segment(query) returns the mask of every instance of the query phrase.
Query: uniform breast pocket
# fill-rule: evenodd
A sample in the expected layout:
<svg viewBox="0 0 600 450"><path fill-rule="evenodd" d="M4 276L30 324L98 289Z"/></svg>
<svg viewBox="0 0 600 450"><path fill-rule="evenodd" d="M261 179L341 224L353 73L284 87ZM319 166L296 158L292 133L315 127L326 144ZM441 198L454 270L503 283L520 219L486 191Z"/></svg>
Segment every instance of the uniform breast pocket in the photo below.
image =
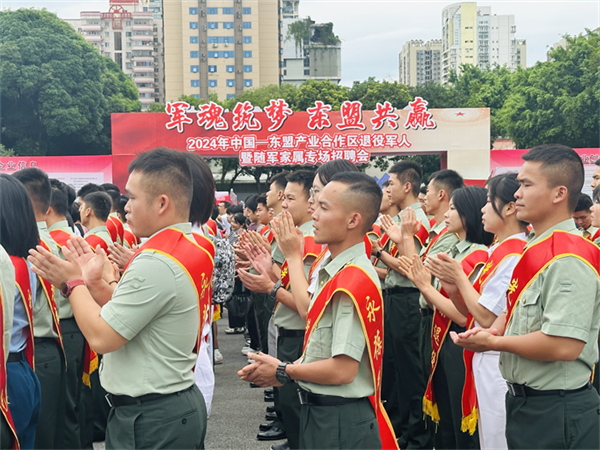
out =
<svg viewBox="0 0 600 450"><path fill-rule="evenodd" d="M520 301L521 305L521 308L519 320L519 328L520 334L526 334L531 332L540 330L541 328L542 311L541 298L541 292L537 290L527 290L523 295Z"/></svg>
<svg viewBox="0 0 600 450"><path fill-rule="evenodd" d="M317 324L310 337L306 352L307 356L320 359L326 359L331 358L332 350L332 342L333 338L332 329L332 316L323 316Z"/></svg>

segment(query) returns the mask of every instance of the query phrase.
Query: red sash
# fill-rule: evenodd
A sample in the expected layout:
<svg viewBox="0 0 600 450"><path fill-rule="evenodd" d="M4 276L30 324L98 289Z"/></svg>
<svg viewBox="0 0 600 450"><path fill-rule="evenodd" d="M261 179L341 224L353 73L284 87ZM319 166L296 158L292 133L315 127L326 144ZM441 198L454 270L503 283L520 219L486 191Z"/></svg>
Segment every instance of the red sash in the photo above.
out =
<svg viewBox="0 0 600 450"><path fill-rule="evenodd" d="M436 217L432 217L429 219L430 229L434 227L436 223L435 218Z"/></svg>
<svg viewBox="0 0 600 450"><path fill-rule="evenodd" d="M109 254L108 245L104 239L103 240L100 236L93 234L87 235L84 239L91 247L94 252L96 251L96 248L99 244L103 250L108 254Z"/></svg>
<svg viewBox="0 0 600 450"><path fill-rule="evenodd" d="M372 230L366 233L369 235L374 239L378 239L382 237L382 234L383 232L380 225L374 224L372 226Z"/></svg>
<svg viewBox="0 0 600 450"><path fill-rule="evenodd" d="M90 377L93 372L98 369L98 354L92 349L87 340L85 340L84 361L84 365L82 379L83 382L86 386L91 388L91 384Z"/></svg>
<svg viewBox="0 0 600 450"><path fill-rule="evenodd" d="M266 237L269 244L272 244L274 237L270 224L268 224L263 227L260 232L260 235Z"/></svg>
<svg viewBox="0 0 600 450"><path fill-rule="evenodd" d="M62 229L54 229L56 230L49 231L49 233L52 238L59 248L66 246L69 239L72 234Z"/></svg>
<svg viewBox="0 0 600 450"><path fill-rule="evenodd" d="M210 219L207 220L206 225L207 225L209 234L215 236L217 235L217 231L218 229L217 224L214 220Z"/></svg>
<svg viewBox="0 0 600 450"><path fill-rule="evenodd" d="M440 418L437 404L434 393L432 380L437 366L439 354L451 324L451 320L435 307L434 313L431 338L432 342L431 369L426 391L423 400L423 409L425 413L431 417L434 422L439 423ZM463 258L461 264L464 272L469 278L474 272L474 271L486 262L488 258L488 254L486 250L476 249ZM449 297L442 288L440 291L444 296Z"/></svg>
<svg viewBox="0 0 600 450"><path fill-rule="evenodd" d="M6 359L4 343L4 315L3 304L4 300L2 294L2 290L0 285L0 360L2 363L0 366L0 410L6 421L10 429L12 436L12 449L19 449L19 444L12 416L9 409L8 402L7 388Z"/></svg>
<svg viewBox="0 0 600 450"><path fill-rule="evenodd" d="M322 244L316 244L314 240L314 236L304 236L304 242L303 261L308 257L312 257L317 258L321 254L322 250ZM281 276L282 286L287 290L290 285L290 279L287 260L285 260L282 266L281 271ZM276 309L279 302L277 302Z"/></svg>
<svg viewBox="0 0 600 450"><path fill-rule="evenodd" d="M556 229L550 236L528 246L523 253L513 272L513 277L509 286L507 296L507 327L511 320L515 308L519 301L522 294L545 269L555 260L565 257L575 257L586 263L597 275L600 264L600 250L595 244L579 235Z"/></svg>
<svg viewBox="0 0 600 450"><path fill-rule="evenodd" d="M123 246L124 245L128 244L129 248L133 248L134 245L139 245L140 241L129 229L124 228L123 242Z"/></svg>
<svg viewBox="0 0 600 450"><path fill-rule="evenodd" d="M594 241L600 237L600 227L589 240Z"/></svg>
<svg viewBox="0 0 600 450"><path fill-rule="evenodd" d="M147 240L138 250L124 269L124 273L137 255L144 251L150 251L157 252L171 259L181 267L192 283L198 297L199 328L196 346L194 350L197 354L200 348L203 324L208 320L211 306L212 280L214 265L214 260L209 251L205 249L206 244L205 237L195 233L193 234L194 240L190 239L181 231L175 228L167 228Z"/></svg>
<svg viewBox="0 0 600 450"><path fill-rule="evenodd" d="M66 353L64 347L58 311L56 304L55 295L55 290L53 285L48 281L39 276L38 278L42 287L50 309L52 314L54 331L59 335L57 339L59 343L63 353L65 364L66 369ZM49 252L51 252L50 248L47 243L40 239L39 243L43 248Z"/></svg>
<svg viewBox="0 0 600 450"><path fill-rule="evenodd" d="M397 449L398 447L394 432L386 412L381 402L381 377L383 346L383 307L382 294L379 285L361 267L349 264L344 267L328 281L316 298L308 312L303 349L304 354L312 333L327 307L337 292L344 292L351 298L361 321L364 337L366 341L372 375L375 394L369 398L376 414L379 426L379 430L383 449Z"/></svg>
<svg viewBox="0 0 600 450"><path fill-rule="evenodd" d="M424 262L429 252L437 240L447 232L447 227L444 227L441 231L432 238L427 245L423 254L421 257Z"/></svg>
<svg viewBox="0 0 600 450"><path fill-rule="evenodd" d="M369 235L369 233L366 233L363 240L364 241L366 254L369 259L371 259L372 248L372 244Z"/></svg>
<svg viewBox="0 0 600 450"><path fill-rule="evenodd" d="M465 382L462 394L462 417L461 430L473 434L476 428L478 415L477 411L478 407L472 364L474 352L467 350L463 350L463 356L465 367ZM487 263L476 280L473 286L477 292L482 293L484 284L492 277L496 270L506 258L513 256L520 256L523 252L526 241L516 238L511 238L505 240L496 247L490 256ZM474 326L475 320L470 312L467 317L467 323L466 328L470 329Z"/></svg>
<svg viewBox="0 0 600 450"><path fill-rule="evenodd" d="M420 243L422 247L425 245L429 236L429 231L422 223L421 226L415 237Z"/></svg>
<svg viewBox="0 0 600 450"><path fill-rule="evenodd" d="M328 247L326 246L320 253L312 264L310 270L309 269L308 279L309 285L312 278L312 276L314 272L319 266L325 257L328 251Z"/></svg>
<svg viewBox="0 0 600 450"><path fill-rule="evenodd" d="M107 219L106 224L107 228L113 243L123 244L124 240L124 228L123 224L119 218L111 215L109 215Z"/></svg>
<svg viewBox="0 0 600 450"><path fill-rule="evenodd" d="M15 278L16 286L19 292L24 305L29 324L29 331L27 339L27 345L25 351L28 362L32 369L35 370L34 359L34 336L33 313L33 303L29 269L24 258L9 255L15 269Z"/></svg>

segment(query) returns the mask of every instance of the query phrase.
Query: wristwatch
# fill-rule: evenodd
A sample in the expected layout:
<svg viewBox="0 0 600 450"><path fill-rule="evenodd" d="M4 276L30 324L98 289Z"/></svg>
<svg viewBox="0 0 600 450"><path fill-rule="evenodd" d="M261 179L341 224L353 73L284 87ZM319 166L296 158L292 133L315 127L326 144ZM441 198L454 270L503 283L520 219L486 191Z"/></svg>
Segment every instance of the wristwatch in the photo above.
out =
<svg viewBox="0 0 600 450"><path fill-rule="evenodd" d="M64 282L62 283L59 288L61 293L63 297L68 298L71 294L75 286L85 285L84 281L81 279L77 279L79 280L75 280Z"/></svg>
<svg viewBox="0 0 600 450"><path fill-rule="evenodd" d="M376 252L376 258L379 259L381 258L382 250L380 250Z"/></svg>
<svg viewBox="0 0 600 450"><path fill-rule="evenodd" d="M292 382L292 379L289 374L287 374L285 370L287 365L291 363L287 362L281 362L277 368L276 373L276 379L282 384L286 384Z"/></svg>
<svg viewBox="0 0 600 450"><path fill-rule="evenodd" d="M270 295L275 298L276 296L277 290L282 287L282 283L281 280L277 280L274 285L271 291L271 293Z"/></svg>

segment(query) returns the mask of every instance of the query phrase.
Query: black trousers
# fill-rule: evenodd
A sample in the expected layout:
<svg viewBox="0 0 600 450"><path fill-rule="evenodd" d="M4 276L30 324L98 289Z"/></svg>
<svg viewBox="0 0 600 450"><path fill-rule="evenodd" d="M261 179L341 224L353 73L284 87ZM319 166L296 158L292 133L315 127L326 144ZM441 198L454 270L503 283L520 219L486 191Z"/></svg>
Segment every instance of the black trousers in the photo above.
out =
<svg viewBox="0 0 600 450"><path fill-rule="evenodd" d="M288 383L278 388L279 394L279 406L288 441L289 447L294 450L299 448L300 432L300 415L301 407L298 395L298 385L295 383ZM279 360L293 362L301 357L304 337L300 336L286 337L279 335L277 342L277 356Z"/></svg>
<svg viewBox="0 0 600 450"><path fill-rule="evenodd" d="M532 397L516 397L507 392L506 397L506 436L509 449L600 449L600 400L597 392L593 387L587 389L574 393Z"/></svg>

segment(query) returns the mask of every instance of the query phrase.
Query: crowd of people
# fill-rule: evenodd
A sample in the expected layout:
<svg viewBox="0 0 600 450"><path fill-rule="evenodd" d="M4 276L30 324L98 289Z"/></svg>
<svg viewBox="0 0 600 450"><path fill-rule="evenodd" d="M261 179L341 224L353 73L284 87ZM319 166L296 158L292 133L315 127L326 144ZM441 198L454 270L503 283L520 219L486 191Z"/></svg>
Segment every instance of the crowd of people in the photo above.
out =
<svg viewBox="0 0 600 450"><path fill-rule="evenodd" d="M106 448L203 448L215 381L213 365L224 362L218 347L216 321L226 307L229 322L224 333L243 335L248 363L237 375L254 387L265 387L269 421L259 425L258 440L286 440L271 449L372 448L466 449L600 448L600 401L595 370L599 358L600 292L600 162L593 181L593 199L582 193L585 172L580 157L570 148L555 144L535 147L525 154L520 172L492 176L484 186L466 186L457 171L440 169L424 181L422 168L412 160L395 163L383 188L348 161L333 160L313 170L282 171L269 180L267 194L250 196L243 204L215 203L215 183L206 162L196 155L160 148L141 154L131 163L124 195L115 184L87 184L78 191L33 167L0 177L0 254L1 344L0 396L2 448L91 448L94 441L106 441Z"/></svg>

